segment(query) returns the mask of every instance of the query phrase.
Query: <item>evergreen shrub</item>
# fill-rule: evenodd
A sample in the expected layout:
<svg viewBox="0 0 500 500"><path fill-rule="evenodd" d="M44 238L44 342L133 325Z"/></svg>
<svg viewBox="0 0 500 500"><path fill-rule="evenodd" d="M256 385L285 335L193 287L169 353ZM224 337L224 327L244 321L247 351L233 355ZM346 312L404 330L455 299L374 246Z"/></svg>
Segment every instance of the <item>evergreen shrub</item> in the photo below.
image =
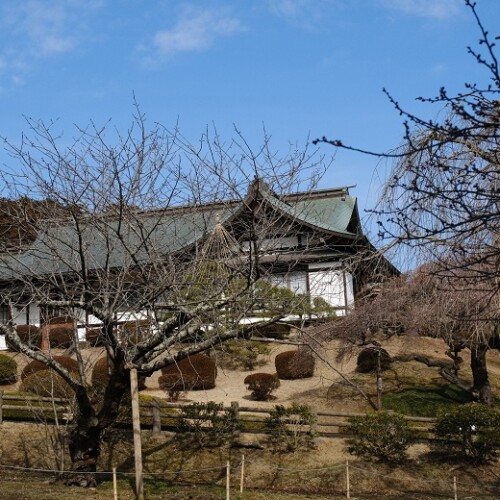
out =
<svg viewBox="0 0 500 500"><path fill-rule="evenodd" d="M235 411L232 407L224 409L223 404L210 401L206 403L195 403L188 405L182 407L180 420L179 429L184 435L184 441L194 445L199 448L221 446L232 440L234 433L239 427L239 423Z"/></svg>
<svg viewBox="0 0 500 500"><path fill-rule="evenodd" d="M396 414L390 414L384 411L380 411L362 416L349 417L349 431L353 434L353 438L349 440L347 450L352 454L368 458L376 458L380 460L397 462L403 460L406 455L406 451L411 443L411 432L407 421L402 415Z"/></svg>
<svg viewBox="0 0 500 500"><path fill-rule="evenodd" d="M467 403L443 412L439 415L435 425L434 431L437 437L441 438L445 451L456 457L463 458L479 463L486 463L492 460L496 455L496 448L500 446L500 411L483 404L473 403Z"/></svg>
<svg viewBox="0 0 500 500"><path fill-rule="evenodd" d="M315 426L317 420L316 416L308 405L302 405L294 402L291 406L287 407L278 404L274 409L270 411L269 416L265 422L265 428L270 432L270 438L274 451L290 452L294 452L301 449L310 449L315 447L315 439L316 435Z"/></svg>

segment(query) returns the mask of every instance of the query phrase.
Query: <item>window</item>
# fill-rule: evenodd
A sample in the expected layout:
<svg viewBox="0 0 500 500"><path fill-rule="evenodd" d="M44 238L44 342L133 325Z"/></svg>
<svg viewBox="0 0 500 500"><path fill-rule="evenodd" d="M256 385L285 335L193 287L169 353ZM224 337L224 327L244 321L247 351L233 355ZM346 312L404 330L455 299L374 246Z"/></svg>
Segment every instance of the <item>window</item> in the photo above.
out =
<svg viewBox="0 0 500 500"><path fill-rule="evenodd" d="M10 319L10 313L9 309L7 305L0 305L0 323L3 324L7 324Z"/></svg>

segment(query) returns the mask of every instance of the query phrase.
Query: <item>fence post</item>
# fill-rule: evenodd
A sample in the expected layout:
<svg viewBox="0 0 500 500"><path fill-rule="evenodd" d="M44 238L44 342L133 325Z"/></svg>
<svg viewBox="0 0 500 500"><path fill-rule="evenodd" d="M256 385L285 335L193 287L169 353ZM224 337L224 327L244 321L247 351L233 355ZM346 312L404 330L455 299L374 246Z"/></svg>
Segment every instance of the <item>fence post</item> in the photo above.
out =
<svg viewBox="0 0 500 500"><path fill-rule="evenodd" d="M118 495L117 480L116 467L113 467L112 471L113 473L113 496L114 500L118 500Z"/></svg>
<svg viewBox="0 0 500 500"><path fill-rule="evenodd" d="M152 407L153 427L152 432L153 436L157 436L157 435L161 434L161 413L160 402L158 398L153 398L152 403Z"/></svg>
<svg viewBox="0 0 500 500"><path fill-rule="evenodd" d="M241 459L240 482L240 493L243 493L244 489L244 485L245 465L245 456L246 455L242 454Z"/></svg>
<svg viewBox="0 0 500 500"><path fill-rule="evenodd" d="M317 412L313 411L313 421L310 427L310 432L313 439L313 443L316 445L318 440L319 435L318 430L318 417Z"/></svg>
<svg viewBox="0 0 500 500"><path fill-rule="evenodd" d="M227 461L226 468L226 500L230 500L230 463L231 462Z"/></svg>
<svg viewBox="0 0 500 500"><path fill-rule="evenodd" d="M0 390L0 424L4 423L3 422L3 399L4 391L2 390Z"/></svg>
<svg viewBox="0 0 500 500"><path fill-rule="evenodd" d="M237 401L232 401L231 403L231 407L234 413L235 419L237 423L236 429L234 430L233 437L233 441L237 441L239 439L240 433L240 426L241 424L240 419L239 406L239 402Z"/></svg>
<svg viewBox="0 0 500 500"><path fill-rule="evenodd" d="M453 484L454 500L458 500L457 482L457 479L455 475L453 478Z"/></svg>
<svg viewBox="0 0 500 500"><path fill-rule="evenodd" d="M349 466L349 462L350 461L346 460L346 498L349 499L350 499L350 485Z"/></svg>

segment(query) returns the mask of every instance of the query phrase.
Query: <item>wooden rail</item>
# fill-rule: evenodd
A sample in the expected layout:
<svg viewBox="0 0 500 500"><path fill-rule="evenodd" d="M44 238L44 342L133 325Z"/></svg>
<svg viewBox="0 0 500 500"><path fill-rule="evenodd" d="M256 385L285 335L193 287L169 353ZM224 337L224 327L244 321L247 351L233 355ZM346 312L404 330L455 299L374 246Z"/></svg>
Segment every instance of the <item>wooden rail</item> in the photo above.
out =
<svg viewBox="0 0 500 500"><path fill-rule="evenodd" d="M8 412L17 412L25 415L21 419L28 421L35 420L37 412L49 415L53 411L66 420L71 420L71 410L68 400L59 398L42 397L7 394L0 390L0 424L5 420L20 420L19 416L11 417ZM140 402L140 414L143 427L150 427L155 435L165 430L176 431L177 423L182 417L182 408L189 404L171 403L154 397L150 402ZM316 418L314 432L323 437L336 437L348 434L348 418L358 416L364 416L366 413L344 412L328 412L320 411L315 414ZM225 407L224 410L232 408L241 425L242 432L265 433L264 421L271 414L269 409L246 406L240 406L238 402L232 402L230 407ZM436 419L426 417L404 416L418 436L424 438L432 429Z"/></svg>

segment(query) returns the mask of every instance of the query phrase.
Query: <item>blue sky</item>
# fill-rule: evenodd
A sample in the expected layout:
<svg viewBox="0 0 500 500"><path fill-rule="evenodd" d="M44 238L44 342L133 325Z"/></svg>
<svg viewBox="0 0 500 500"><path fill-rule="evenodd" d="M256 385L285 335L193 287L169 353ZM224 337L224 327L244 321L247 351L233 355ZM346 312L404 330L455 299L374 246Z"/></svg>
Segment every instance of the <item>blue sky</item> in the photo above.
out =
<svg viewBox="0 0 500 500"><path fill-rule="evenodd" d="M109 119L123 131L131 122L133 92L150 122L158 121L170 128L178 121L184 134L195 142L208 124L215 124L222 136L230 137L235 123L252 145L259 145L263 125L272 136L275 148L285 150L288 142L300 142L324 135L380 152L398 146L402 133L401 120L381 91L384 86L411 110L420 109L414 97L435 95L442 85L458 90L464 81L484 81L486 76L465 50L468 45L475 45L480 34L462 0L191 0L1 0L0 7L0 135L18 143L25 126L23 115L44 120L57 119L65 134L72 134L72 124L85 125L91 120L102 123ZM375 158L339 151L321 186L358 185L352 192L359 197L361 209L372 207L387 165L379 165ZM478 12L493 31L500 20L499 0L478 0ZM321 145L322 153L333 155L335 149ZM0 152L1 161L12 166L12 160Z"/></svg>

